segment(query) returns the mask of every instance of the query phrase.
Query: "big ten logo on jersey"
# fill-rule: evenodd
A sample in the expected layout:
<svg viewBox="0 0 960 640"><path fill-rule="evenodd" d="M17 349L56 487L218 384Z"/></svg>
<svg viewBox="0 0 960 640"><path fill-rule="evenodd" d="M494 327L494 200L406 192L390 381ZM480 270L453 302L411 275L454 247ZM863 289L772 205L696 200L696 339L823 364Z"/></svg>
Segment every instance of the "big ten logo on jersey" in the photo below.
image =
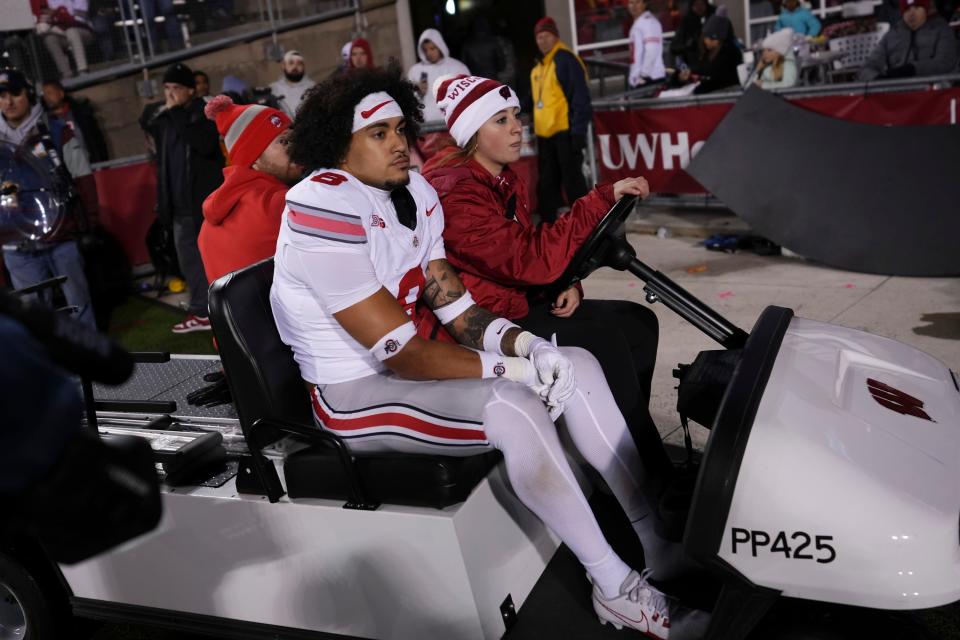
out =
<svg viewBox="0 0 960 640"><path fill-rule="evenodd" d="M377 214L373 214L371 217L371 221L370 226L373 228L378 228L382 229L386 227L385 221Z"/></svg>
<svg viewBox="0 0 960 640"><path fill-rule="evenodd" d="M347 178L343 175L331 172L323 172L311 178L311 181L332 186L337 186L347 181Z"/></svg>
<svg viewBox="0 0 960 640"><path fill-rule="evenodd" d="M398 291L397 298L407 315L412 318L414 309L417 301L424 289L425 283L425 276L422 268L418 266L409 270L400 281Z"/></svg>

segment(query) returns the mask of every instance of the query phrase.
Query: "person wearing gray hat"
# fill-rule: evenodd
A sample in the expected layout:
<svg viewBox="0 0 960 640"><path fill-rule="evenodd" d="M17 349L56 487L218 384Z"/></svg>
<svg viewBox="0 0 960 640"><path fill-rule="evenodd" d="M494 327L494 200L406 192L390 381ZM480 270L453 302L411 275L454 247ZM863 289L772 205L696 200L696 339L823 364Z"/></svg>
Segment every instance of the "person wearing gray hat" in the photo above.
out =
<svg viewBox="0 0 960 640"><path fill-rule="evenodd" d="M742 61L742 55L736 43L732 25L728 18L714 14L704 24L700 43L699 54L688 69L681 69L675 76L675 83L681 85L699 82L693 94L703 94L738 85L739 81L737 67Z"/></svg>
<svg viewBox="0 0 960 640"><path fill-rule="evenodd" d="M271 93L278 99L281 110L293 118L307 91L317 84L306 74L304 57L298 50L288 50L284 55L281 63L282 77L270 85Z"/></svg>

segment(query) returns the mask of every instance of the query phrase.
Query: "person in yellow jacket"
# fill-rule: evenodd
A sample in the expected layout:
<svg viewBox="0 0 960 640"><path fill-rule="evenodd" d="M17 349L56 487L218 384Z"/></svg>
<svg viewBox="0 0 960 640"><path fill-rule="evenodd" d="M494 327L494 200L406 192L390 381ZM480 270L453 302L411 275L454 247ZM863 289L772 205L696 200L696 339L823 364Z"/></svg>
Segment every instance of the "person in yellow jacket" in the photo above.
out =
<svg viewBox="0 0 960 640"><path fill-rule="evenodd" d="M582 170L583 154L586 144L587 127L592 116L592 110L585 65L560 39L556 22L548 16L537 21L534 31L538 48L543 57L531 71L531 94L523 111L533 111L534 130L537 137L539 181L537 187L538 213L542 221L553 222L562 203L561 188L568 204L587 194L587 187Z"/></svg>

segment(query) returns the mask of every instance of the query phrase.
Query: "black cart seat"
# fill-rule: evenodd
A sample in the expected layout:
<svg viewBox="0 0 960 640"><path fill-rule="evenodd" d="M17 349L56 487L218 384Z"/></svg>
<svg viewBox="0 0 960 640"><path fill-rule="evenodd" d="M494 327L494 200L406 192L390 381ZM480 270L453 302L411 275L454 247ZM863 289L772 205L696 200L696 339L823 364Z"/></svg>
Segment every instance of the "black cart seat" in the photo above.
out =
<svg viewBox="0 0 960 640"><path fill-rule="evenodd" d="M322 435L324 441L287 457L283 465L287 494L292 498L356 499L353 492L357 480L368 502L445 507L462 501L500 459L498 452L465 457L423 456L402 454L354 458L337 452L343 441L315 425L306 388L290 348L282 342L275 324L269 300L275 264L271 258L220 278L211 285L209 301L211 322L240 424L253 457L262 460L261 449L289 433ZM258 470L261 476L270 475L273 465L261 465ZM269 478L262 478L262 487L270 495ZM271 500L279 497L275 486Z"/></svg>

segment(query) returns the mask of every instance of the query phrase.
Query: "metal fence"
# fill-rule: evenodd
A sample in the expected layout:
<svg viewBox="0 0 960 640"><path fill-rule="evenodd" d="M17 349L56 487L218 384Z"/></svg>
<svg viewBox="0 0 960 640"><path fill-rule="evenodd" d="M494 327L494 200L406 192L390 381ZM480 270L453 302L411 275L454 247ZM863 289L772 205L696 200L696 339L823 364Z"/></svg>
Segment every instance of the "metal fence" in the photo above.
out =
<svg viewBox="0 0 960 640"><path fill-rule="evenodd" d="M5 59L0 65L18 68L34 80L60 79L68 89L77 89L117 77L129 75L253 39L276 35L282 32L353 14L359 18L359 0L91 0L88 14L82 24L62 13L36 16L32 27L22 21L12 30L5 30L9 25L0 25L0 48ZM278 59L283 54L278 46L271 54Z"/></svg>
<svg viewBox="0 0 960 640"><path fill-rule="evenodd" d="M798 98L829 95L865 95L926 89L936 89L960 84L960 74L954 73L945 75L859 82L841 83L807 86L800 86L772 91L788 98ZM664 108L735 101L744 91L740 88L686 97L664 98L652 98L636 90L606 97L592 102L594 111L646 108Z"/></svg>

